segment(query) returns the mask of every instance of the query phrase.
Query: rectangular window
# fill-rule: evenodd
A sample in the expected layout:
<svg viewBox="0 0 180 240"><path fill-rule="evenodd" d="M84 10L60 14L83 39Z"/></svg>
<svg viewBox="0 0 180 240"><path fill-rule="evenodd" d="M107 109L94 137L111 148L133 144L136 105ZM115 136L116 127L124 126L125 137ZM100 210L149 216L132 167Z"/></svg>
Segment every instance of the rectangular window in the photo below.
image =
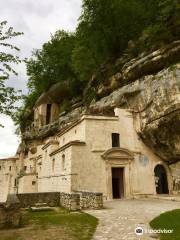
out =
<svg viewBox="0 0 180 240"><path fill-rule="evenodd" d="M9 171L11 171L11 166L9 166Z"/></svg>
<svg viewBox="0 0 180 240"><path fill-rule="evenodd" d="M51 104L47 104L46 118L46 124L49 124L51 119Z"/></svg>
<svg viewBox="0 0 180 240"><path fill-rule="evenodd" d="M16 188L17 182L16 177L14 180L14 185Z"/></svg>
<svg viewBox="0 0 180 240"><path fill-rule="evenodd" d="M24 153L24 157L27 158L28 156L28 149L25 149Z"/></svg>
<svg viewBox="0 0 180 240"><path fill-rule="evenodd" d="M112 147L120 147L120 135L117 133L112 133Z"/></svg>
<svg viewBox="0 0 180 240"><path fill-rule="evenodd" d="M28 170L27 169L27 166L24 166L24 171Z"/></svg>
<svg viewBox="0 0 180 240"><path fill-rule="evenodd" d="M36 181L32 181L32 185L35 185L36 183Z"/></svg>
<svg viewBox="0 0 180 240"><path fill-rule="evenodd" d="M55 159L53 159L52 162L52 171L54 174L55 164Z"/></svg>

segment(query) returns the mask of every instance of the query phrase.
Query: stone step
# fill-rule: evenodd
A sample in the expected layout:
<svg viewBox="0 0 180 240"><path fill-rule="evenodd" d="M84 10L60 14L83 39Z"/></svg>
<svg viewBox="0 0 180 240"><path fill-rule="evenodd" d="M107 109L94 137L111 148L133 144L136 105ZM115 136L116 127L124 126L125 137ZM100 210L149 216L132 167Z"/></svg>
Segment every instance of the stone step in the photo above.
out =
<svg viewBox="0 0 180 240"><path fill-rule="evenodd" d="M53 208L52 207L44 206L45 207L41 206L43 207L33 207L29 208L34 212L45 211L53 210Z"/></svg>
<svg viewBox="0 0 180 240"><path fill-rule="evenodd" d="M48 204L46 203L36 203L35 202L34 207L48 207Z"/></svg>
<svg viewBox="0 0 180 240"><path fill-rule="evenodd" d="M155 199L166 200L171 201L180 202L180 195L165 195L161 194L163 195L156 195L150 196L147 198Z"/></svg>

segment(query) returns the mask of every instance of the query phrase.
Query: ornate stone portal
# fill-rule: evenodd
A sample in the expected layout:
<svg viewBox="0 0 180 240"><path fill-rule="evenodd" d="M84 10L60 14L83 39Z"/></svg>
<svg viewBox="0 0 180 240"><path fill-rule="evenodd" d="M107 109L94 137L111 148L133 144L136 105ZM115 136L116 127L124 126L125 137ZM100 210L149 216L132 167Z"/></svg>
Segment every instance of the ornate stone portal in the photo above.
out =
<svg viewBox="0 0 180 240"><path fill-rule="evenodd" d="M133 161L134 157L132 152L126 149L122 148L112 148L108 150L102 155L102 157L106 163L106 171L107 191L107 195L108 199L119 198L125 197L126 198L130 197L132 195L131 186L130 171L131 173L131 162ZM117 173L115 173L115 177L113 176L113 172L114 168ZM119 175L119 178L116 176ZM118 193L119 190L119 195Z"/></svg>

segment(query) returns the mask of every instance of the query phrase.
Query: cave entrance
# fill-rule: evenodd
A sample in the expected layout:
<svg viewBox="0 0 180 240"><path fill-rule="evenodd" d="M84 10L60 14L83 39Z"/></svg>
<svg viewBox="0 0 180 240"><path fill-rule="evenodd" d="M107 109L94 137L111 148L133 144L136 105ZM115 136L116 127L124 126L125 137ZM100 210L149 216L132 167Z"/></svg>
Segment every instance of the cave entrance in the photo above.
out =
<svg viewBox="0 0 180 240"><path fill-rule="evenodd" d="M155 177L156 191L157 194L167 194L169 193L168 186L167 174L165 169L164 166L160 165L157 165L154 170Z"/></svg>

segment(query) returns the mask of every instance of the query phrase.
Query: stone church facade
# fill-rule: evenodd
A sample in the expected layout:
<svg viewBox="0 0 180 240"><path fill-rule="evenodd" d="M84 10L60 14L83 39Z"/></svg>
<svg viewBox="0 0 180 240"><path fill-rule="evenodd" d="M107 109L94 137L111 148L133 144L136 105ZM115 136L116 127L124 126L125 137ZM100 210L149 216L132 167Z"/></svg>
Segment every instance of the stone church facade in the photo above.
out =
<svg viewBox="0 0 180 240"><path fill-rule="evenodd" d="M44 140L31 146L26 152L18 151L16 157L7 159L0 159L0 202L5 201L8 193L30 193L53 192L60 192L69 193L81 191L94 192L102 192L104 199L129 198L151 195L162 194L171 194L179 192L179 179L170 167L149 148L144 144L138 135L139 121L137 116L135 117L133 111L125 109L114 108L114 116L96 115L90 115L84 114L78 120L67 126L53 136L45 138ZM35 118L34 127L38 128L42 125L50 123L46 121L54 121L51 116L47 116L47 103L39 106L35 111ZM57 115L57 105L53 106L53 115ZM174 183L174 175L177 179Z"/></svg>

